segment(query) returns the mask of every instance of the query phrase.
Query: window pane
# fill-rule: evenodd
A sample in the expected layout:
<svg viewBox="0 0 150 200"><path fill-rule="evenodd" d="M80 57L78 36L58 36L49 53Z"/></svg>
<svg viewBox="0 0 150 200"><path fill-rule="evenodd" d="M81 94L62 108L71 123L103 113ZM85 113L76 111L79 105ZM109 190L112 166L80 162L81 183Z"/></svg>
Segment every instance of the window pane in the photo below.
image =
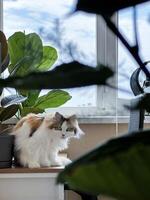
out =
<svg viewBox="0 0 150 200"><path fill-rule="evenodd" d="M80 12L69 17L65 17L68 13L72 12L75 6L76 0L11 0L4 0L4 31L8 37L12 34L17 31L25 31L26 33L35 32L41 36L43 41L45 45L51 45L57 48L59 57L58 61L55 65L72 61L74 59L86 64L94 66L96 65L96 17ZM96 86L92 86L84 88L68 89L69 93L74 97L64 106L73 106L77 107L79 106L83 107L88 106L96 106Z"/></svg>
<svg viewBox="0 0 150 200"><path fill-rule="evenodd" d="M128 93L123 92L120 90L118 94L119 94L119 98L123 98L127 99L132 97L133 96L132 92L130 88L130 77L135 69L138 67L137 63L136 63L127 51L123 45L119 42L119 47L118 51L119 57L118 55L119 62L118 60L119 67L118 71L119 73L118 82L119 88L128 90ZM139 42L140 52L139 52L144 62L150 60L150 3L147 3L137 6L138 22L138 34ZM120 11L119 16L119 27L123 33L131 43L133 46L135 43L134 39L133 20L133 9L128 9L126 10ZM143 79L141 79L141 84L143 84ZM142 73L141 76L142 78Z"/></svg>

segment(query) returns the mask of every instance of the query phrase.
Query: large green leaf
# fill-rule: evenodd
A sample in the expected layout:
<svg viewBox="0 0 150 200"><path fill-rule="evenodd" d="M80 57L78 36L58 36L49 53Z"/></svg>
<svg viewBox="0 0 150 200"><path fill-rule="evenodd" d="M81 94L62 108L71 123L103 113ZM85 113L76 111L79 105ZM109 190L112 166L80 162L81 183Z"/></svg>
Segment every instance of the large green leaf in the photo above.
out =
<svg viewBox="0 0 150 200"><path fill-rule="evenodd" d="M49 108L54 108L62 105L67 102L67 101L71 99L71 97L68 92L61 90L53 90L47 93L47 94L42 96L38 98L36 104L35 102L34 108L35 108L44 109L42 110Z"/></svg>
<svg viewBox="0 0 150 200"><path fill-rule="evenodd" d="M5 108L3 107L0 107L0 122L2 122L14 116L18 110L19 109L19 105L12 105Z"/></svg>
<svg viewBox="0 0 150 200"><path fill-rule="evenodd" d="M77 62L72 62L67 64L63 64L57 67L53 70L47 72L33 73L30 74L23 77L9 77L5 79L0 79L0 88L6 87L10 87L18 89L26 89L30 90L35 89L52 89L69 88L85 86L97 84L100 85L106 85L107 83L108 78L112 77L114 73L113 73L111 69L107 67L101 66L99 68L95 68L84 65Z"/></svg>
<svg viewBox="0 0 150 200"><path fill-rule="evenodd" d="M32 71L34 71L37 65L41 62L43 55L43 49L42 42L39 36L35 33L33 33L25 35L25 33L21 32L15 32L8 40L8 44L10 56L11 64L9 67L9 72L14 74L22 76L27 74Z"/></svg>
<svg viewBox="0 0 150 200"><path fill-rule="evenodd" d="M25 116L30 113L34 113L37 114L45 112L43 111L45 110L33 107L22 107L24 108L20 109L20 113L21 117Z"/></svg>
<svg viewBox="0 0 150 200"><path fill-rule="evenodd" d="M138 132L130 134L117 138L109 140L108 142L103 144L99 147L85 155L66 167L59 175L57 179L58 183L67 183L71 189L82 191L96 195L103 194L113 197L120 200L134 200L132 199L141 200L141 199L146 200L150 199L150 193L149 189L150 181L150 129L145 131Z"/></svg>
<svg viewBox="0 0 150 200"><path fill-rule="evenodd" d="M137 5L138 4L143 3L148 1L150 0L114 0L116 1L110 0L99 0L101 1L95 0L78 0L77 5L77 10L81 10L87 12L97 14L105 14L111 15L115 12L121 9Z"/></svg>
<svg viewBox="0 0 150 200"><path fill-rule="evenodd" d="M43 56L42 60L40 64L37 68L37 70L41 71L45 71L49 70L52 65L54 64L58 57L56 49L52 47L48 46L44 46L43 49Z"/></svg>
<svg viewBox="0 0 150 200"><path fill-rule="evenodd" d="M41 91L42 90L18 90L18 93L22 95L27 97L26 102L25 100L22 104L23 107L32 107L34 105L38 98Z"/></svg>

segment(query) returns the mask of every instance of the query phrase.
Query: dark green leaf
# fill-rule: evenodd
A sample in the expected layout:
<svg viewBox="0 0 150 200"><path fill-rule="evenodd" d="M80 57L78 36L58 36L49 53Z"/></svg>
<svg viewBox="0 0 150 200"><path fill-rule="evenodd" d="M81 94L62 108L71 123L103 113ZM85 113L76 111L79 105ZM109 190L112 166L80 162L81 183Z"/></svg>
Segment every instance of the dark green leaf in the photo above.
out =
<svg viewBox="0 0 150 200"><path fill-rule="evenodd" d="M129 7L142 3L149 1L150 0L114 0L116 1L108 0L99 0L101 1L95 0L78 0L77 7L76 5L76 10L80 10L91 13L98 14L111 15L115 12L121 9Z"/></svg>
<svg viewBox="0 0 150 200"><path fill-rule="evenodd" d="M43 110L38 108L30 107L24 107L20 110L21 114L20 112L21 116L21 117L25 116L30 113L34 113L37 114L42 113L45 111Z"/></svg>
<svg viewBox="0 0 150 200"><path fill-rule="evenodd" d="M43 55L43 49L42 42L39 36L35 33L33 33L26 35L22 32L15 32L10 38L9 36L8 43L10 56L11 64L9 67L9 71L10 73L15 72L16 75L20 75L21 76L25 75L32 71L34 71L37 65L41 62Z"/></svg>
<svg viewBox="0 0 150 200"><path fill-rule="evenodd" d="M28 98L20 95L10 95L8 96L7 96L3 98L2 97L1 103L2 107L5 107L10 106L15 104L19 104L23 102Z"/></svg>
<svg viewBox="0 0 150 200"><path fill-rule="evenodd" d="M1 56L0 60L1 58L0 63L0 71L1 73L7 68L9 64L9 60L8 49L7 40L3 32L1 30L0 32L0 40L1 48L0 46L1 50Z"/></svg>
<svg viewBox="0 0 150 200"><path fill-rule="evenodd" d="M137 200L146 199L144 200L150 199L149 184L150 186L150 130L149 130L139 132L126 135L118 138L112 139L102 145L94 150L85 155L66 167L59 175L57 179L59 183L67 183L70 188L92 194L96 195L103 194L113 197L120 200L131 200L135 199Z"/></svg>
<svg viewBox="0 0 150 200"><path fill-rule="evenodd" d="M85 86L97 84L100 85L105 85L108 78L112 77L114 73L113 74L112 70L107 67L101 66L99 68L95 68L87 66L84 65L77 62L72 62L67 64L63 64L57 67L53 70L46 72L36 73L32 73L23 77L9 77L5 79L0 79L0 86L1 88L6 87L10 87L20 89L26 89L30 90L35 89L52 89L69 88Z"/></svg>
<svg viewBox="0 0 150 200"><path fill-rule="evenodd" d="M9 119L15 115L19 108L19 105L12 105L5 108L3 107L0 107L0 122L2 122L8 119Z"/></svg>
<svg viewBox="0 0 150 200"><path fill-rule="evenodd" d="M44 109L42 110L49 108L54 108L62 105L67 102L67 101L71 99L71 97L68 92L61 90L53 90L47 93L47 94L42 96L38 98L36 104L35 102L34 108L35 108Z"/></svg>
<svg viewBox="0 0 150 200"><path fill-rule="evenodd" d="M40 64L37 68L38 71L45 71L49 70L52 65L54 64L57 59L58 58L56 49L52 47L48 46L44 46L43 49L43 56L42 60Z"/></svg>

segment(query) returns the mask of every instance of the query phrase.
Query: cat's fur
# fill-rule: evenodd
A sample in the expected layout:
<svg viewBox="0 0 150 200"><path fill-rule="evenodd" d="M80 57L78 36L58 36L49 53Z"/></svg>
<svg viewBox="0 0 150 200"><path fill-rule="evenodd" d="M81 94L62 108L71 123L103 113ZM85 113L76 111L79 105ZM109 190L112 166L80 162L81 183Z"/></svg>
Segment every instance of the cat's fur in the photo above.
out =
<svg viewBox="0 0 150 200"><path fill-rule="evenodd" d="M16 125L13 130L12 134L15 135L15 151L17 152L17 156L21 165L25 167L34 168L40 167L44 167L58 165L68 165L71 161L70 159L60 156L58 153L68 147L68 143L70 138L74 137L79 138L83 133L79 127L78 122L75 115L69 117L65 117L57 112L56 113L48 115L44 117L40 117L35 114L29 114L21 119Z"/></svg>

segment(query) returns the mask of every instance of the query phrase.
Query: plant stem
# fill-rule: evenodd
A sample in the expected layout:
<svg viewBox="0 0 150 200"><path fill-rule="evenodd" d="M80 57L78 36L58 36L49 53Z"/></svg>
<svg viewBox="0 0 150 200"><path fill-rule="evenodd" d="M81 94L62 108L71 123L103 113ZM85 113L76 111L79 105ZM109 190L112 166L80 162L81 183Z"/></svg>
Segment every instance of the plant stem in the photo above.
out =
<svg viewBox="0 0 150 200"><path fill-rule="evenodd" d="M129 45L129 44L122 34L118 29L115 24L111 21L109 17L105 15L102 15L102 16L104 19L107 25L112 31L120 40L128 50L133 57L135 59L139 66L143 71L146 75L147 76L150 78L150 74L148 70L145 66L144 62L141 59L135 47L133 45L133 47Z"/></svg>

